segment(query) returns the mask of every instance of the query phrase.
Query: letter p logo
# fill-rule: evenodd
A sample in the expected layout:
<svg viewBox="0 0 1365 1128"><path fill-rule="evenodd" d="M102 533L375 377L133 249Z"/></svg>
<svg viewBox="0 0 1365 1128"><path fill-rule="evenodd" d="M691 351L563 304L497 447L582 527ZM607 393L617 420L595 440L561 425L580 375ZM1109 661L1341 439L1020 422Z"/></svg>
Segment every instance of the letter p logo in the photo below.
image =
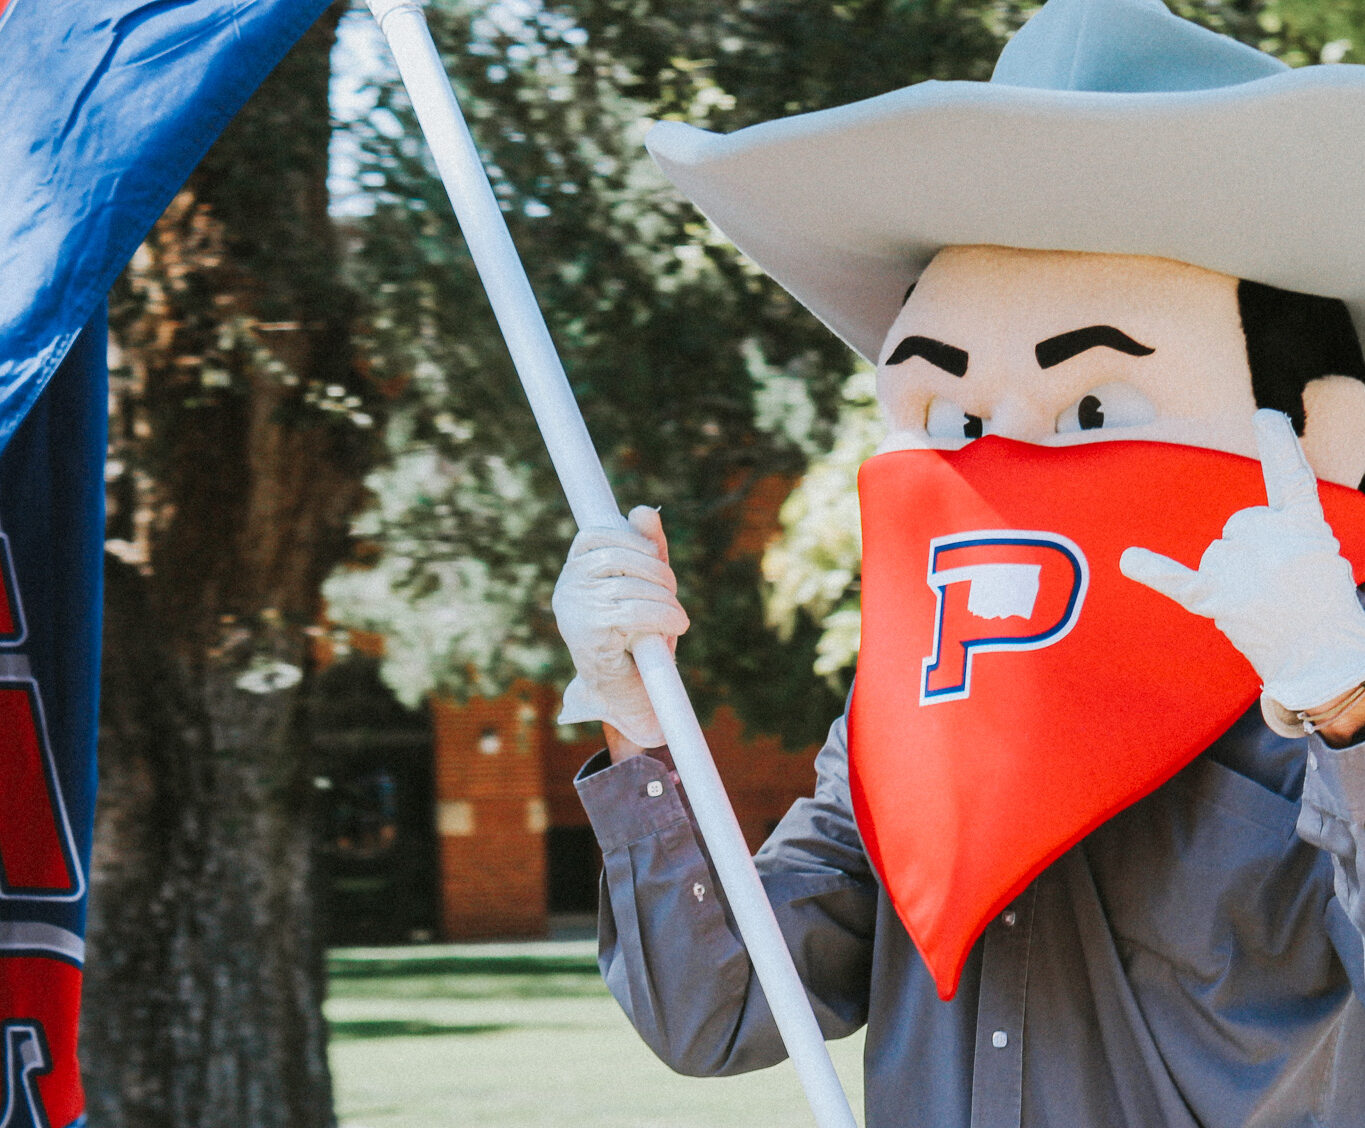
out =
<svg viewBox="0 0 1365 1128"><path fill-rule="evenodd" d="M973 660L979 653L1036 650L1052 645L1069 633L1079 616L1088 584L1088 563L1080 548L1070 539L1055 533L1008 530L983 530L932 539L930 546L927 581L937 598L933 652L923 660L920 705L969 698Z"/></svg>

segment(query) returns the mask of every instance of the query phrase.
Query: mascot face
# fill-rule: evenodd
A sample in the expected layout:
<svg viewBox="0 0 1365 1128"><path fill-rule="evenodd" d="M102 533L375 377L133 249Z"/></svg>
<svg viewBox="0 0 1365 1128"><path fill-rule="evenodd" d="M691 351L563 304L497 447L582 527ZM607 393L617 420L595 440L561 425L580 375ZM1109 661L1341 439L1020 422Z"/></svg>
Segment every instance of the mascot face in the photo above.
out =
<svg viewBox="0 0 1365 1128"><path fill-rule="evenodd" d="M1365 468L1365 380L1314 374L1340 361L1318 346L1330 335L1309 318L1258 313L1256 284L1174 261L1149 257L958 246L939 251L907 299L879 352L878 394L891 434L858 477L863 530L861 647L850 715L850 787L860 832L893 903L947 998L980 931L1033 877L1091 830L1168 780L1250 708L1260 692L1257 674L1214 625L1123 575L1118 560L1129 545L1143 545L1192 567L1235 512L1267 501L1253 424L1258 396L1303 396L1306 452L1317 474L1340 484L1323 488L1323 504L1350 560L1365 561L1365 496L1353 489ZM1272 300L1300 311L1299 296L1280 290Z"/></svg>
<svg viewBox="0 0 1365 1128"><path fill-rule="evenodd" d="M877 371L878 395L891 432L882 449L955 449L988 434L1051 446L1117 439L1144 439L1204 447L1257 457L1251 419L1255 407L1235 278L1171 260L1148 257L972 246L946 248L931 261L887 334ZM1335 431L1365 435L1365 385L1330 377L1310 385L1305 396L1311 422L1303 443L1320 477L1355 486L1365 470L1365 445Z"/></svg>

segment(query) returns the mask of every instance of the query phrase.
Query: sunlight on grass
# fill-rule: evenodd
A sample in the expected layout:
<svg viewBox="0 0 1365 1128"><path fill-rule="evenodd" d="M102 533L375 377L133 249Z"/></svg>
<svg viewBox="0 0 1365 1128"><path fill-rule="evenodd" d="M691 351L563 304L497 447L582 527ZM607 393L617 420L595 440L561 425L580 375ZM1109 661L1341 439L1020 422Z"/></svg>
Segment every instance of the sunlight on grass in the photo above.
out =
<svg viewBox="0 0 1365 1128"><path fill-rule="evenodd" d="M326 1010L333 1034L331 1056L340 1128L711 1128L729 1124L797 1126L813 1123L792 1068L788 1064L735 1078L695 1079L674 1075L649 1052L606 991L598 974L592 940L540 944L458 945L401 949L336 951L329 958L331 994ZM855 1109L861 1106L861 1035L830 1046Z"/></svg>

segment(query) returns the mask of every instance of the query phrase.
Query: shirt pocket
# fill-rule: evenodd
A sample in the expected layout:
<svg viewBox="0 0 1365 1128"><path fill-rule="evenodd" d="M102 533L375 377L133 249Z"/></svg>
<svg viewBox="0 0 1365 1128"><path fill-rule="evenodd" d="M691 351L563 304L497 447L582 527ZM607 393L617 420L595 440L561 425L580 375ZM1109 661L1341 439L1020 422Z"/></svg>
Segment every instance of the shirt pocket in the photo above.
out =
<svg viewBox="0 0 1365 1128"><path fill-rule="evenodd" d="M1293 946L1318 933L1323 899L1317 875L1321 858L1294 834L1299 805L1207 757L1201 757L1166 785L1110 821L1086 841L1086 853L1120 953L1131 963L1147 952L1203 981L1222 980L1236 969L1266 968L1279 962Z"/></svg>

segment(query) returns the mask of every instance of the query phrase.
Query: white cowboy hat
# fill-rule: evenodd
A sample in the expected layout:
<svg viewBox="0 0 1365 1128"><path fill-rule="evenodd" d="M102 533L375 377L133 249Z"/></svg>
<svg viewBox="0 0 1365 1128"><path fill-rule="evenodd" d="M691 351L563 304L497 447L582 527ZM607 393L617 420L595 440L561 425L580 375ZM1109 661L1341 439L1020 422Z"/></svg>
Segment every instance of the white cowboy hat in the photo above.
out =
<svg viewBox="0 0 1365 1128"><path fill-rule="evenodd" d="M1029 248L1143 254L1170 258L1279 287L1341 298L1351 307L1358 331L1365 329L1365 66L1319 65L1292 70L1270 56L1176 17L1158 0L1051 0L1005 46L990 82L926 82L843 107L776 120L724 135L663 121L649 132L646 145L667 176L741 249L856 350L873 361L908 287L938 248L955 244L996 244Z"/></svg>

